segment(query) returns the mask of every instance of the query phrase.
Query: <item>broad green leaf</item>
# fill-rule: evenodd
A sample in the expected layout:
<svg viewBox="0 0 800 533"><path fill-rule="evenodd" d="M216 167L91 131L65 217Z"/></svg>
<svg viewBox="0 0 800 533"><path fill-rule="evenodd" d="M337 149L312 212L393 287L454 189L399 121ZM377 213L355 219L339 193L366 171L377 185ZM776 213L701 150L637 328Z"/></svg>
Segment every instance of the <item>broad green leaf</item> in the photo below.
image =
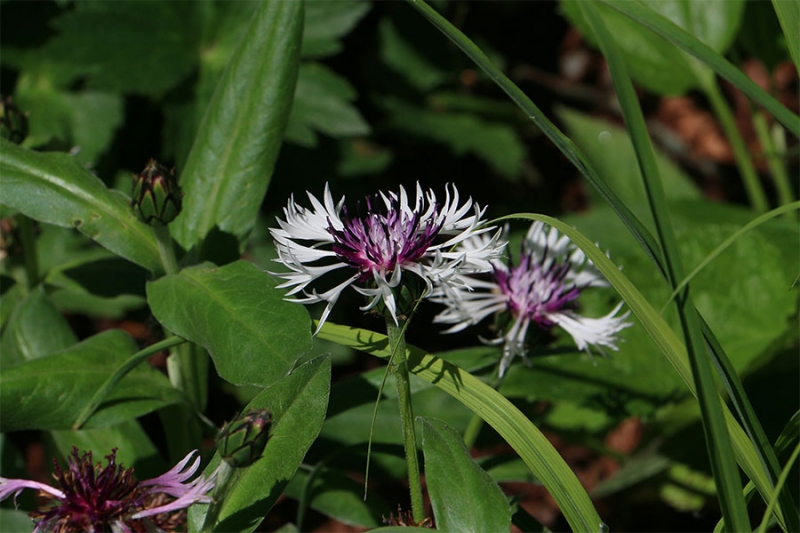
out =
<svg viewBox="0 0 800 533"><path fill-rule="evenodd" d="M368 2L359 0L332 0L307 2L305 9L304 26L301 53L303 57L321 58L336 54L342 50L341 38L348 34L368 12L371 6Z"/></svg>
<svg viewBox="0 0 800 533"><path fill-rule="evenodd" d="M351 103L358 95L346 79L319 63L304 63L300 69L293 105L286 131L286 138L304 146L315 146L317 142L316 131L334 137L344 137L370 134L370 128L358 111Z"/></svg>
<svg viewBox="0 0 800 533"><path fill-rule="evenodd" d="M800 135L800 122L797 115L793 113L712 48L705 44L676 24L655 12L642 2L627 2L615 0L599 0L613 9L636 21L656 34L668 40L673 44L703 62L721 76L729 81L744 93L766 109L774 118L795 135Z"/></svg>
<svg viewBox="0 0 800 533"><path fill-rule="evenodd" d="M285 496L299 501L302 506L304 497L308 498L307 505L312 509L345 524L366 527L376 527L382 524L382 517L388 516L393 510L379 497L373 492L368 493L368 501L364 501L364 485L352 479L343 472L330 468L323 468L319 471L315 468L312 472L315 476L309 488L307 485L310 474L301 470L296 473L283 492Z"/></svg>
<svg viewBox="0 0 800 533"><path fill-rule="evenodd" d="M24 149L0 139L0 202L36 220L59 226L76 228L112 252L152 271L162 270L154 231L136 219L125 196L106 187L99 179L88 172L71 155L56 153L39 153Z"/></svg>
<svg viewBox="0 0 800 533"><path fill-rule="evenodd" d="M74 345L78 340L68 323L45 293L41 286L27 295L25 299L16 306L3 333L1 345L2 354L0 358L5 370L14 365L46 356Z"/></svg>
<svg viewBox="0 0 800 533"><path fill-rule="evenodd" d="M69 429L92 395L116 369L131 355L137 351L136 343L121 330L110 330L94 336L68 349L5 369L0 377L0 405L3 415L0 425L1 431L15 431L27 429ZM184 401L181 393L172 387L165 375L146 365L140 365L123 379L87 423L86 428L107 426L145 414L167 405Z"/></svg>
<svg viewBox="0 0 800 533"><path fill-rule="evenodd" d="M132 92L150 95L158 95L173 87L195 67L197 60L198 36L197 4L190 2L87 2L78 4L53 23L59 33L47 45L44 51L45 56L71 65L76 73L88 74L90 86L118 92Z"/></svg>
<svg viewBox="0 0 800 533"><path fill-rule="evenodd" d="M148 301L155 317L170 331L203 347L210 353L220 376L231 383L267 386L290 374L299 358L311 348L310 320L304 306L282 300L284 291L275 289L276 281L253 264L243 261L238 261L222 267L217 267L208 263L185 269L178 274L165 276L147 285Z"/></svg>
<svg viewBox="0 0 800 533"><path fill-rule="evenodd" d="M10 276L2 275L0 278L0 286L2 290L0 297L0 332L4 328L8 320L18 304L24 300L25 296L25 286L17 283ZM5 359L0 352L0 362Z"/></svg>
<svg viewBox="0 0 800 533"><path fill-rule="evenodd" d="M52 142L78 152L74 156L85 165L95 163L110 144L115 130L119 127L123 119L123 99L118 95L96 91L69 91L69 85L75 75L64 75L64 67L53 63L40 55L29 53L21 54L21 73L17 81L13 95L16 103L28 117L29 134L24 143L24 147L39 147Z"/></svg>
<svg viewBox="0 0 800 533"><path fill-rule="evenodd" d="M796 2L789 0L772 0L773 9L774 8L781 26L790 53L795 66L800 71L800 5Z"/></svg>
<svg viewBox="0 0 800 533"><path fill-rule="evenodd" d="M619 197L642 218L650 215L646 208L646 198L636 157L627 131L606 121L594 118L563 108L559 113L559 117L563 120L570 137L583 152L603 179ZM656 154L656 159L660 173L665 195L668 200L691 199L698 199L702 196L689 177L668 158L660 154ZM597 192L592 189L588 192L599 200Z"/></svg>
<svg viewBox="0 0 800 533"><path fill-rule="evenodd" d="M570 526L577 531L595 531L604 526L586 493L571 470L543 434L508 400L492 388L470 374L455 366L409 345L407 356L409 372L435 385L457 399L472 411L477 413L509 443L548 490L558 504ZM370 331L342 326L326 322L318 336L388 360L390 353L387 337Z"/></svg>
<svg viewBox="0 0 800 533"><path fill-rule="evenodd" d="M598 6L607 27L618 43L631 76L637 83L658 94L680 94L698 85L698 81L690 58L663 38L652 34L649 30L606 6ZM717 52L724 52L732 41L740 24L745 4L744 0L731 0L724 2L712 0L655 0L646 3L649 9L665 17ZM561 2L562 10L575 25L593 42L597 42L594 32L575 2ZM625 0L610 0L609 3Z"/></svg>
<svg viewBox="0 0 800 533"><path fill-rule="evenodd" d="M506 124L485 121L471 114L442 112L430 109L421 109L405 103L397 99L388 97L382 100L384 106L390 114L389 122L393 127L420 137L442 143L448 146L457 157L470 153L481 159L493 170L507 179L514 179L520 175L525 154L525 148L515 130Z"/></svg>
<svg viewBox="0 0 800 533"><path fill-rule="evenodd" d="M170 227L176 240L187 250L199 243L215 228L236 238L241 250L254 222L271 177L291 107L297 76L304 3L275 0L264 0L254 13L249 28L240 42L219 82L207 109L185 167L181 172L180 182L185 194L182 212Z"/></svg>
<svg viewBox="0 0 800 533"><path fill-rule="evenodd" d="M109 427L74 431L70 430L54 430L49 433L63 461L70 453L73 446L78 448L79 452L92 451L95 462L99 462L115 448L117 449L116 463L128 468L135 468L135 475L137 479L142 480L160 475L170 468L161 457L157 449L137 420L128 420Z"/></svg>
<svg viewBox="0 0 800 533"><path fill-rule="evenodd" d="M290 375L276 382L255 397L246 408L269 408L273 417L273 423L268 442L261 458L249 467L241 469L227 492L215 527L215 531L235 531L244 533L254 530L281 494L285 486L294 475L309 448L317 437L325 417L330 387L331 372L330 359L326 357L319 357L300 366ZM194 505L189 512L189 530L193 532L200 531L208 505ZM217 453L205 470L208 475L219 465L220 459Z"/></svg>
<svg viewBox="0 0 800 533"><path fill-rule="evenodd" d="M511 510L505 496L495 481L472 459L461 434L441 420L429 418L422 418L423 449L425 458L425 478L438 530L459 532L464 531L508 531L511 525Z"/></svg>
<svg viewBox="0 0 800 533"><path fill-rule="evenodd" d="M0 530L4 531L22 533L32 532L34 529L34 524L32 520L25 511L5 508L0 508Z"/></svg>

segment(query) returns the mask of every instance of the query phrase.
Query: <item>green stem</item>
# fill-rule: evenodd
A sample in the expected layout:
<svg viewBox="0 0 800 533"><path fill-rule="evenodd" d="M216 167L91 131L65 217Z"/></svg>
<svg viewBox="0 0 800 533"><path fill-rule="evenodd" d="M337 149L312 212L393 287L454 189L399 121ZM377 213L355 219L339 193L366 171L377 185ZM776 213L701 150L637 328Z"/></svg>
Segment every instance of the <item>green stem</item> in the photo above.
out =
<svg viewBox="0 0 800 533"><path fill-rule="evenodd" d="M715 80L711 79L708 83L703 84L704 91L732 147L735 159L743 180L746 192L752 207L757 213L762 213L768 210L768 203L760 180L744 140L736 125L734 117Z"/></svg>
<svg viewBox="0 0 800 533"><path fill-rule="evenodd" d="M157 240L159 252L163 267L166 274L173 274L178 273L179 269L175 254L171 236L169 232L168 226L153 227Z"/></svg>
<svg viewBox="0 0 800 533"><path fill-rule="evenodd" d="M770 133L765 114L760 109L753 113L753 124L765 158L776 187L779 204L784 205L791 203L794 199L789 177L782 159L782 155L785 151L785 131L777 125L775 131L775 138ZM796 218L796 215L788 212L784 215L789 219Z"/></svg>
<svg viewBox="0 0 800 533"><path fill-rule="evenodd" d="M33 221L25 215L19 214L17 218L20 230L20 234L23 249L28 289L33 289L39 283L39 268L34 227Z"/></svg>
<svg viewBox="0 0 800 533"><path fill-rule="evenodd" d="M404 442L404 447L407 463L412 513L415 521L419 523L425 518L417 450L415 428L411 397L409 372L406 357L406 347L403 328L405 321L400 319L396 325L391 317L387 317L386 321L389 344L392 355L390 362L390 371L395 377L397 388Z"/></svg>
<svg viewBox="0 0 800 533"><path fill-rule="evenodd" d="M177 336L173 336L150 346L140 351L132 356L110 376L96 392L78 417L73 425L72 430L78 430L87 421L121 380L132 370L150 356L162 350L187 342L187 341Z"/></svg>
<svg viewBox="0 0 800 533"><path fill-rule="evenodd" d="M225 496L233 482L238 476L237 470L233 468L225 461L221 460L220 464L217 469L215 485L213 496L213 503L211 503L206 514L201 531L201 533L213 533L218 518L223 505Z"/></svg>

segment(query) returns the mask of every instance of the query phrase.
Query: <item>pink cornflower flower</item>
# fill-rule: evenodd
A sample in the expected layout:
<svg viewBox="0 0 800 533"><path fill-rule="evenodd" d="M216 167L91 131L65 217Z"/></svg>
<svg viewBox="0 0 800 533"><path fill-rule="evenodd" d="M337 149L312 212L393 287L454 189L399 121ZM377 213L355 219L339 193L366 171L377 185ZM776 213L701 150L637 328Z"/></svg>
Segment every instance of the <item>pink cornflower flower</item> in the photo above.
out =
<svg viewBox="0 0 800 533"><path fill-rule="evenodd" d="M116 464L116 448L106 457L107 465L93 464L91 451L79 456L78 448L73 448L68 460L68 467L64 470L55 462L54 479L58 482L59 488L29 480L0 478L0 501L17 495L25 489L34 489L51 502L30 514L36 525L34 532L73 533L81 532L98 533L110 531L120 533L186 530L186 508L195 503L212 501L208 493L214 487L213 479L200 475L192 481L187 481L198 469L200 462L199 456L189 465L197 450L190 453L172 469L158 477L139 482L134 476L133 470Z"/></svg>

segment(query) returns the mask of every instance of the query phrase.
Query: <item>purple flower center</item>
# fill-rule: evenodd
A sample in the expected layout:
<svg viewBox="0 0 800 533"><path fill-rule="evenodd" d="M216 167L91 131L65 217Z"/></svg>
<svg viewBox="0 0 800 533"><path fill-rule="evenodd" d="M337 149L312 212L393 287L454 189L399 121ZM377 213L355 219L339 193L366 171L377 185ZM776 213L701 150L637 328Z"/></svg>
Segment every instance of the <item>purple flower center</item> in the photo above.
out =
<svg viewBox="0 0 800 533"><path fill-rule="evenodd" d="M411 216L401 210L398 198L390 198L388 208L383 204L382 199L376 196L375 203L382 205L383 209L373 209L370 197L366 199L366 212L362 213L360 203L356 214L351 216L344 206L342 213L343 230L336 230L330 222L328 230L334 238L333 250L338 257L361 272L360 281L366 281L375 272L388 272L418 260L425 255L442 228L442 223L427 223L421 226L419 213L415 213ZM434 205L432 219L437 219L438 206Z"/></svg>
<svg viewBox="0 0 800 533"><path fill-rule="evenodd" d="M574 284L564 282L570 270L570 264L553 262L545 270L541 261L533 258L532 253L522 251L519 265L510 267L509 271L495 269L494 275L500 289L507 299L509 311L515 316L524 316L538 324L540 328L547 329L555 325L546 315L557 312L569 306L580 294L579 288Z"/></svg>
<svg viewBox="0 0 800 533"><path fill-rule="evenodd" d="M65 471L56 462L54 476L65 496L58 505L31 513L31 516L48 525L47 530L58 532L84 531L95 532L106 531L113 522L121 520L130 510L142 507L146 494L139 487L139 483L133 474L133 469L127 469L115 463L116 449L106 456L107 466L93 465L91 451L79 457L77 448L73 448L69 458L69 466Z"/></svg>

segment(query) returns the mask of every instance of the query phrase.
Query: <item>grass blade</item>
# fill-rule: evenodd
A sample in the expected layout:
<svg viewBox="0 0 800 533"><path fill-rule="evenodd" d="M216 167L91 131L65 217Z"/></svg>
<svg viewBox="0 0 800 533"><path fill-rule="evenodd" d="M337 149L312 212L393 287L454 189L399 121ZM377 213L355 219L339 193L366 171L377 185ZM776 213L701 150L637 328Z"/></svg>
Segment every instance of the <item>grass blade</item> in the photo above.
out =
<svg viewBox="0 0 800 533"><path fill-rule="evenodd" d="M712 368L707 355L697 313L692 304L688 285L677 297L677 308L686 344L701 411L706 444L722 512L728 527L735 531L744 531L750 528L746 505L742 495L742 487L732 448L727 433L719 396L716 391ZM593 28L601 50L605 56L619 100L625 122L636 153L657 234L663 248L670 285L674 287L683 276L683 267L677 248L677 241L668 215L660 176L653 149L640 107L621 54L598 12L594 2L583 2L578 5Z"/></svg>

